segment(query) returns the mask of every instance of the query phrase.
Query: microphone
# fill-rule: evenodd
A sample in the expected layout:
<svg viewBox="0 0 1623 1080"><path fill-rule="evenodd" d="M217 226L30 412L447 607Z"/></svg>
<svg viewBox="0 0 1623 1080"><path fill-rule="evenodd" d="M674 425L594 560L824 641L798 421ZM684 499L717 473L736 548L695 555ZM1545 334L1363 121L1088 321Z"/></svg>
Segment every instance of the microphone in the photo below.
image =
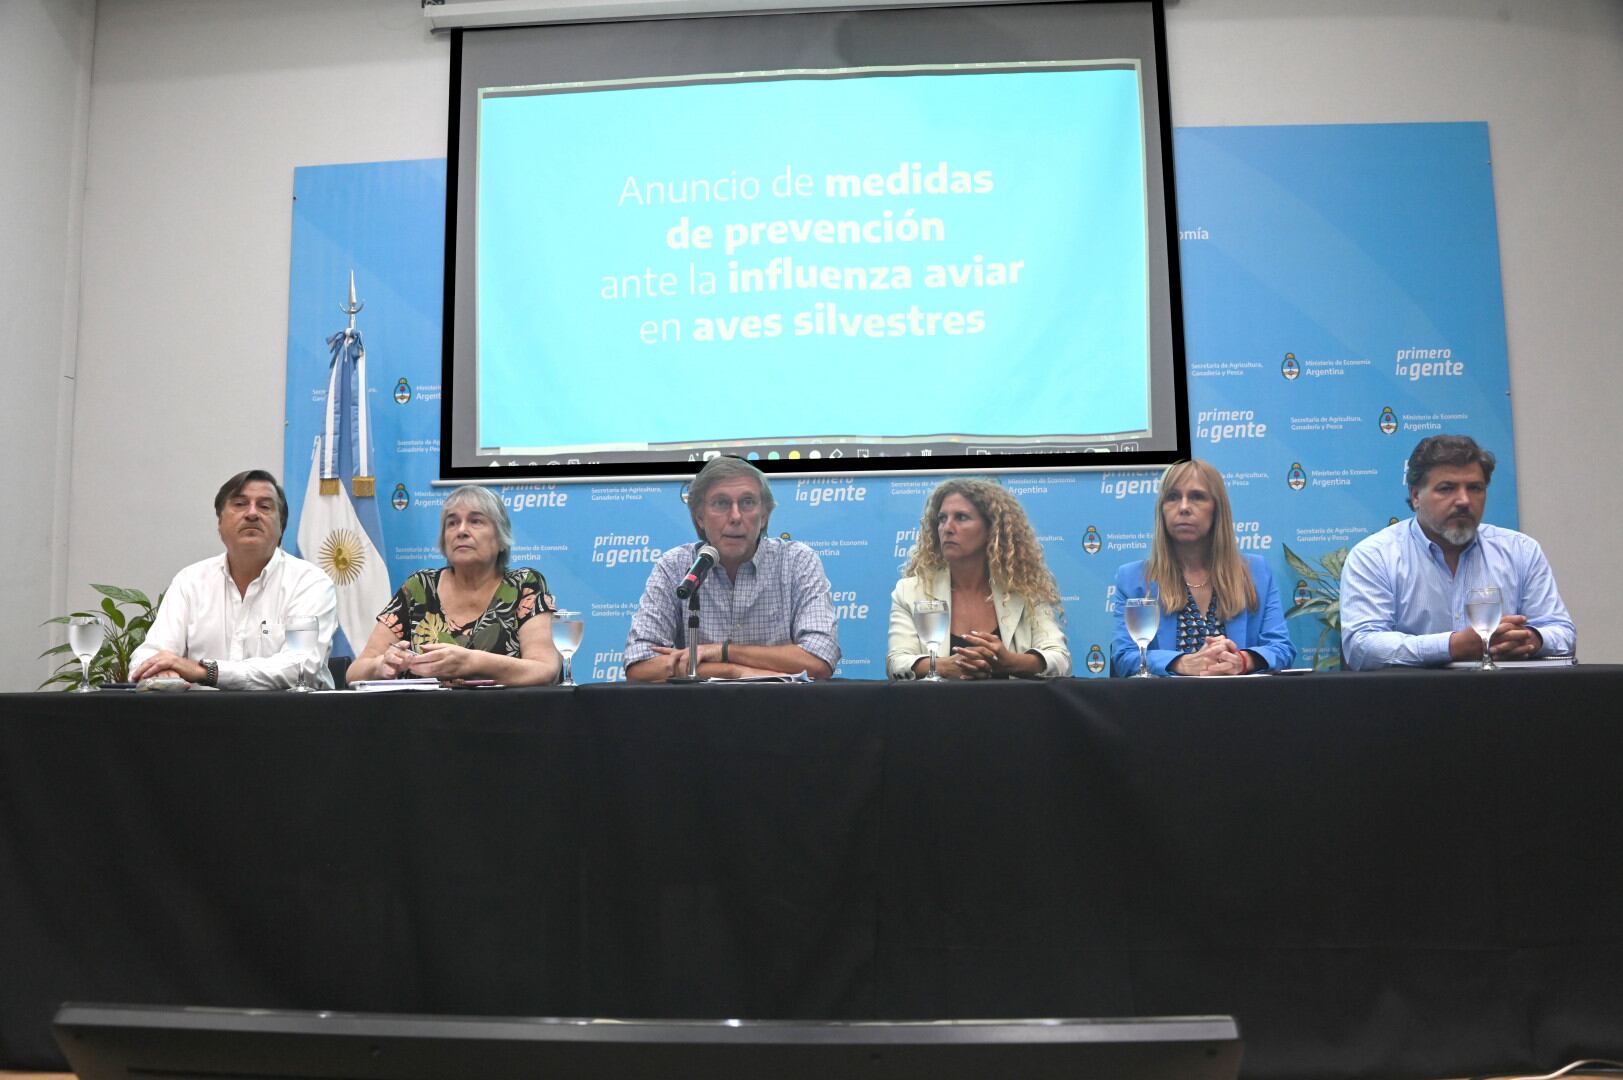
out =
<svg viewBox="0 0 1623 1080"><path fill-rule="evenodd" d="M688 599L714 565L720 556L718 550L709 544L704 544L699 547L695 559L686 575L676 589L676 596L680 599Z"/></svg>

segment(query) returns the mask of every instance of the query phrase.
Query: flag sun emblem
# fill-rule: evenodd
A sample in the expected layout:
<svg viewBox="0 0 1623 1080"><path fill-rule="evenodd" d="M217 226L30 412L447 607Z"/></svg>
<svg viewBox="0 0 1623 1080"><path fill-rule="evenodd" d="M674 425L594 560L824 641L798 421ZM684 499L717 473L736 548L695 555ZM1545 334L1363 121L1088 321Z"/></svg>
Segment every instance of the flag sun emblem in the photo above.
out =
<svg viewBox="0 0 1623 1080"><path fill-rule="evenodd" d="M322 543L317 561L336 585L346 585L356 580L360 574L365 561L365 553L363 541L354 531L347 529L336 529L330 533Z"/></svg>

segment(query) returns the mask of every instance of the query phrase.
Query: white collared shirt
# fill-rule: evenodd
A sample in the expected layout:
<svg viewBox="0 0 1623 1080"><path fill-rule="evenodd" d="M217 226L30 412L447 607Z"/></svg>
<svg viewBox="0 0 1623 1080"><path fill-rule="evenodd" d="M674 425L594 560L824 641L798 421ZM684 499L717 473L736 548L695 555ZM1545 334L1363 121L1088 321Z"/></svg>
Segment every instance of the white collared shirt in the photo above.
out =
<svg viewBox="0 0 1623 1080"><path fill-rule="evenodd" d="M196 660L215 660L218 664L218 685L224 689L269 689L290 687L299 679L299 658L284 650L284 621L294 616L315 616L318 621L318 655L306 659L304 667L310 680L325 689L333 686L327 663L337 625L337 597L334 585L321 569L278 548L245 593L240 593L230 575L224 553L185 567L173 578L146 639L131 660L131 670L161 650Z"/></svg>

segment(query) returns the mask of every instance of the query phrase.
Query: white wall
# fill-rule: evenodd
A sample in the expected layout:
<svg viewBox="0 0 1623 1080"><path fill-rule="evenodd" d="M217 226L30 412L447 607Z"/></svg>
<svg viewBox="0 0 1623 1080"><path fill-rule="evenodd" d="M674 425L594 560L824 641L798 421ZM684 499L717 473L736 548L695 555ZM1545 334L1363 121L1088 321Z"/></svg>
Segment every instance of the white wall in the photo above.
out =
<svg viewBox="0 0 1623 1080"><path fill-rule="evenodd" d="M74 397L74 340L78 314L79 242L94 0L0 0L0 149L0 365L4 389L0 396L0 431L9 447L5 506L0 511L0 596L5 596L5 617L0 620L0 689L33 689L53 666L34 657L59 639L39 624L66 609L60 583L65 580L71 415Z"/></svg>
<svg viewBox="0 0 1623 1080"><path fill-rule="evenodd" d="M161 589L177 566L218 549L209 508L214 485L239 467L280 467L292 170L299 165L443 155L449 45L424 29L416 0L102 0L96 11L82 284L66 574L69 603L87 599L91 579ZM1525 529L1544 541L1579 625L1586 659L1623 662L1623 629L1607 616L1623 580L1601 531L1623 517L1623 487L1590 477L1611 462L1606 435L1623 410L1623 393L1608 361L1623 338L1623 199L1623 3L1596 0L1175 0L1167 11L1174 122L1179 125L1487 120L1492 138ZM36 540L0 562L30 578L50 576L50 553ZM31 667L0 659L0 687L37 682ZM16 84L9 65L0 67L0 86ZM19 181L0 170L6 195ZM51 262L37 246L29 262Z"/></svg>
<svg viewBox="0 0 1623 1080"><path fill-rule="evenodd" d="M219 482L244 467L281 472L293 168L300 165L444 156L449 70L448 38L431 36L414 0L102 0L96 24L80 348L80 389L74 423L75 475L81 486L70 502L69 596L93 580L136 586L156 595L180 566L220 550L211 503Z"/></svg>
<svg viewBox="0 0 1623 1080"><path fill-rule="evenodd" d="M1522 528L1543 544L1580 633L1580 654L1589 661L1623 663L1623 627L1609 610L1623 597L1623 571L1610 533L1623 518L1623 485L1606 479L1618 461L1615 436L1623 412L1623 204L1623 2L1602 0L1179 0L1169 9L1167 46L1176 126L1482 120L1489 122L1506 315Z"/></svg>

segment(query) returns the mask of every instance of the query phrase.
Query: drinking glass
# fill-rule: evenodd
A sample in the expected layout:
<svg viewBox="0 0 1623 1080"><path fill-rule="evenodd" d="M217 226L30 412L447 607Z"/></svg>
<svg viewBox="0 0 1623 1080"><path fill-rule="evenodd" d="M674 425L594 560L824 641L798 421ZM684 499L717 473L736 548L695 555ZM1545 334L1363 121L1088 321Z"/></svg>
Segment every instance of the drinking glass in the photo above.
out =
<svg viewBox="0 0 1623 1080"><path fill-rule="evenodd" d="M922 681L944 681L937 671L937 655L948 641L950 626L950 613L946 602L935 600L926 600L913 603L912 608L918 632L929 653L929 669Z"/></svg>
<svg viewBox="0 0 1623 1080"><path fill-rule="evenodd" d="M1498 587L1490 585L1469 588L1466 599L1466 613L1468 622L1483 641L1483 657L1478 670L1485 671L1498 670L1496 665L1492 663L1489 647L1490 638L1499 625L1502 613L1502 597Z"/></svg>
<svg viewBox="0 0 1623 1080"><path fill-rule="evenodd" d="M284 624L284 643L287 650L299 659L299 674L297 684L290 689L296 692L312 692L315 688L307 684L306 659L317 655L318 623L316 617L296 616L287 619Z"/></svg>
<svg viewBox="0 0 1623 1080"><path fill-rule="evenodd" d="M579 612L559 610L552 615L551 630L553 643L563 658L564 663L562 677L558 685L565 686L577 686L572 677L572 657L578 649L583 637L584 625Z"/></svg>
<svg viewBox="0 0 1623 1080"><path fill-rule="evenodd" d="M68 643L71 651L81 664L81 682L73 692L91 692L97 689L90 682L89 663L99 651L105 638L105 629L99 619L94 617L75 617L68 621Z"/></svg>
<svg viewBox="0 0 1623 1080"><path fill-rule="evenodd" d="M1140 667L1133 677L1151 677L1147 664L1147 646L1156 634L1160 620L1159 599L1152 597L1141 597L1124 600L1125 625L1130 637L1138 645L1140 652Z"/></svg>

